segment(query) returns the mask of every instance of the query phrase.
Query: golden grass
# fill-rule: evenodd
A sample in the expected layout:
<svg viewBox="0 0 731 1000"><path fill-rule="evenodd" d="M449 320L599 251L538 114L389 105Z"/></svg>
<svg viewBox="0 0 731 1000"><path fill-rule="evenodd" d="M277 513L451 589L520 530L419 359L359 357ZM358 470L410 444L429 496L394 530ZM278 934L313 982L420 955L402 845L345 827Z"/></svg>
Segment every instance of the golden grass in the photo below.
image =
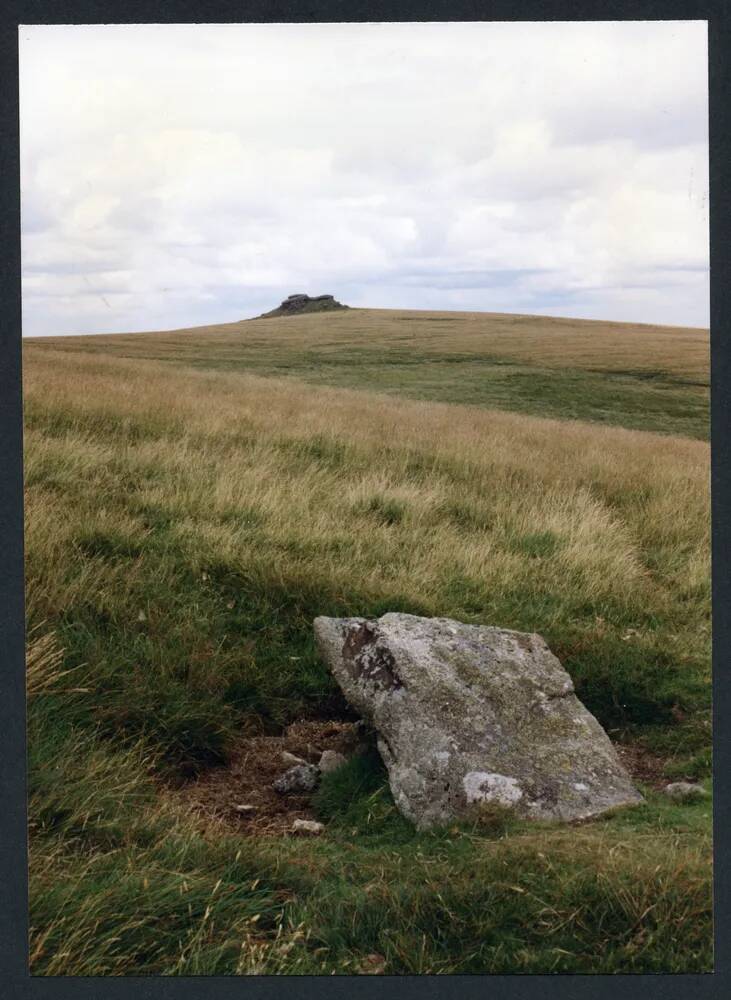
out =
<svg viewBox="0 0 731 1000"><path fill-rule="evenodd" d="M501 589L527 581L562 589L580 587L589 600L612 594L627 602L661 601L665 588L693 589L708 578L709 494L709 447L702 442L574 422L561 422L448 405L402 401L359 392L321 388L250 376L171 371L163 365L86 355L34 354L26 369L26 406L64 415L64 434L54 437L28 427L27 475L32 482L36 466L56 459L71 480L88 477L88 488L76 513L130 532L138 530L134 516L117 510L114 497L104 495L104 466L117 457L115 440L94 439L94 426L143 428L132 450L125 444L125 456L137 468L165 471L146 488L146 500L168 505L177 512L179 532L195 534L215 551L228 557L247 547L246 535L221 522L220 515L242 508L264 517L269 538L301 543L310 554L283 553L289 567L314 562L332 578L359 573L361 580L411 593L435 592L447 572L462 574ZM75 528L73 516L59 522L54 494L29 492L30 560L40 543L51 554ZM515 539L548 531L561 543L550 560L532 561L515 548ZM396 508L399 525L370 515L368 504ZM647 550L662 552L660 571L647 565ZM345 564L334 543L346 535L350 543ZM337 447L348 449L341 461L326 452ZM476 530L461 529L460 512Z"/></svg>
<svg viewBox="0 0 731 1000"><path fill-rule="evenodd" d="M29 699L54 687L62 677L68 675L70 671L62 669L64 651L58 647L55 636L52 632L40 634L38 625L28 637L26 652L26 691Z"/></svg>

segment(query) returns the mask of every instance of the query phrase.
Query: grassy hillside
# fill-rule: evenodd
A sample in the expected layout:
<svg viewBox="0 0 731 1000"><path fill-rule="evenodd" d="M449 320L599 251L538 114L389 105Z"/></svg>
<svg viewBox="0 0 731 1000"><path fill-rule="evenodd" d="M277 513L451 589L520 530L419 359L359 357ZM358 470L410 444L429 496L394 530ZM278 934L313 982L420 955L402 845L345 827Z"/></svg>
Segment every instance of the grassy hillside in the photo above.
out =
<svg viewBox="0 0 731 1000"><path fill-rule="evenodd" d="M264 346L257 322L216 332L28 342L25 351L27 562L32 873L32 967L35 974L230 973L660 972L711 968L709 805L672 806L656 789L667 779L710 776L708 445L704 441L394 396L314 384L347 376L358 316L360 348L376 360L398 350L393 331L402 314L355 311L320 318L320 342L310 317L265 322L274 331ZM430 834L417 834L396 814L377 756L365 757L325 782L314 808L328 828L319 841L260 835L237 818L197 810L192 790L210 773L229 786L232 803L242 800L234 766L247 740L277 739L292 723L353 718L314 649L310 625L315 614L378 615L389 609L540 631L573 675L579 695L620 744L648 800L642 807L572 829L533 827L496 817ZM704 379L702 334L649 328L643 354L640 333L613 327L601 342L567 323L558 336L575 372L659 369L681 382ZM476 352L506 350L498 318L467 318L460 340L437 332L441 315L423 316L415 382L423 397L429 356L467 358L472 328ZM527 329L510 344L522 364L556 372L555 342ZM297 360L330 350L339 359L329 374ZM249 373L275 369L290 353L298 381Z"/></svg>
<svg viewBox="0 0 731 1000"><path fill-rule="evenodd" d="M708 437L709 338L707 330L511 315L352 309L325 315L304 315L153 334L122 335L44 340L65 352L74 350L164 361L216 370L294 377L313 384L365 389L411 398L481 406L550 417L578 419L699 438Z"/></svg>

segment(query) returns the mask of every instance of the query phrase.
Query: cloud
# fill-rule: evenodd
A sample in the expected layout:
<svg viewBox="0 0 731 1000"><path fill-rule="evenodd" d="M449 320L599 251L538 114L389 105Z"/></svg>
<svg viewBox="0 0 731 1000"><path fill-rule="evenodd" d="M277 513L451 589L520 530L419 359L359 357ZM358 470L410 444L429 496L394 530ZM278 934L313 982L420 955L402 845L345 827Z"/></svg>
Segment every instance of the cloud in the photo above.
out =
<svg viewBox="0 0 731 1000"><path fill-rule="evenodd" d="M702 325L708 322L708 206L706 28L703 22L515 23L462 24L25 26L20 29L24 333L35 334L137 330L231 321L263 311L293 290L332 293L353 305L500 310Z"/></svg>

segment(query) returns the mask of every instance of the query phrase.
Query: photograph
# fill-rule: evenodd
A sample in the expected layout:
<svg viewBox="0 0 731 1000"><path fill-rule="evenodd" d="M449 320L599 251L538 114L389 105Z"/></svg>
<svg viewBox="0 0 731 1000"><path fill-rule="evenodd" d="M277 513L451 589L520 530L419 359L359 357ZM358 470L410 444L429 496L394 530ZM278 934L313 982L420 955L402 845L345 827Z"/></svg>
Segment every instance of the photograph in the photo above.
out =
<svg viewBox="0 0 731 1000"><path fill-rule="evenodd" d="M30 977L665 975L714 972L712 721L708 21L690 20L22 24L18 26L28 851L28 954Z"/></svg>

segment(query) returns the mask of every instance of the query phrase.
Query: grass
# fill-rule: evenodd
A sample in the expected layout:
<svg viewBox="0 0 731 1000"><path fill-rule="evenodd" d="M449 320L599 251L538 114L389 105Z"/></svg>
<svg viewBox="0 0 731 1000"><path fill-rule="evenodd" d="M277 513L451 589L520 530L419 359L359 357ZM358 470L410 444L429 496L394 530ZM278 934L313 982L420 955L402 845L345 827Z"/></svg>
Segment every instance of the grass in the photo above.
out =
<svg viewBox="0 0 731 1000"><path fill-rule="evenodd" d="M355 309L340 312L251 321L168 333L51 339L44 340L44 348L172 362L217 371L232 371L293 378L313 384L370 390L409 398L470 405L563 419L570 418L706 439L709 431L709 345L708 330L637 325L500 314L428 313Z"/></svg>
<svg viewBox="0 0 731 1000"><path fill-rule="evenodd" d="M245 839L200 822L170 789L203 770L226 763L241 733L275 733L298 717L344 717L348 707L315 652L310 625L316 614L373 614L401 610L541 632L570 671L582 699L614 736L662 757L668 779L710 775L710 623L708 445L700 440L594 423L558 420L251 374L227 355L257 353L225 332L206 339L187 334L28 342L25 363L27 560L31 822L32 972L41 975L359 973L375 953L388 973L505 972L691 972L711 969L710 809L705 802L677 807L648 788L645 806L571 830L521 825L497 815L430 834L416 834L394 809L377 755L352 762L323 781L314 806L328 827L323 839ZM429 352L463 353L513 329L515 358L526 345L548 371L564 353L577 373L651 366L680 382L702 378L702 338L693 331L611 330L600 344L580 325L526 333L528 325L505 317L488 330L468 319L459 341L440 315L394 314L369 341L369 323L383 314L354 310L325 317L341 363L353 316L376 354L401 326ZM315 316L265 321L275 342L261 364L300 350Z"/></svg>

